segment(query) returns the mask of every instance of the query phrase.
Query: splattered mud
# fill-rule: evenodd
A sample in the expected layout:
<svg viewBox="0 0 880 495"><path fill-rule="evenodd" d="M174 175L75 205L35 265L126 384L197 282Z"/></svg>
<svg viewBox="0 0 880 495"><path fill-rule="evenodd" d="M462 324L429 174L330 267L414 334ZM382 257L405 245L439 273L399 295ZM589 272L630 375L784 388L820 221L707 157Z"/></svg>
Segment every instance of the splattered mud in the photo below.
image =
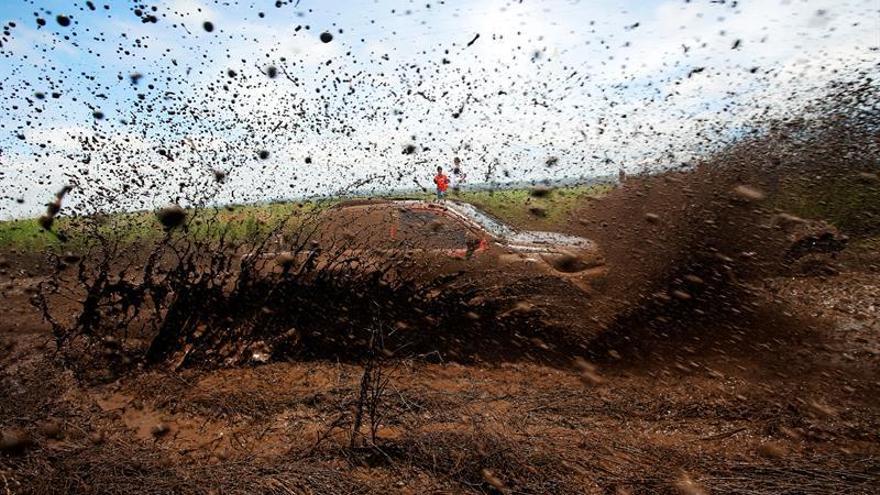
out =
<svg viewBox="0 0 880 495"><path fill-rule="evenodd" d="M761 277L733 294L737 304L673 319L653 312L629 318L565 359L541 360L500 352L459 361L390 358L374 444L351 447L349 418L363 373L362 363L318 358L224 369L144 370L103 384L80 381L55 358L48 330L20 287L7 293L8 311L2 325L3 368L1 414L4 439L0 480L11 493L482 493L873 493L880 482L880 328L878 324L880 274L871 251L855 249L837 259L834 274ZM553 312L552 299L538 302L544 312ZM555 318L586 316L560 311Z"/></svg>
<svg viewBox="0 0 880 495"><path fill-rule="evenodd" d="M880 103L875 2L640 2L637 7L598 2L367 2L354 8L334 2L276 1L77 2L1 1L0 102L0 494L575 494L874 494L880 492ZM508 227L473 207L500 214ZM357 196L363 209L342 200Z"/></svg>

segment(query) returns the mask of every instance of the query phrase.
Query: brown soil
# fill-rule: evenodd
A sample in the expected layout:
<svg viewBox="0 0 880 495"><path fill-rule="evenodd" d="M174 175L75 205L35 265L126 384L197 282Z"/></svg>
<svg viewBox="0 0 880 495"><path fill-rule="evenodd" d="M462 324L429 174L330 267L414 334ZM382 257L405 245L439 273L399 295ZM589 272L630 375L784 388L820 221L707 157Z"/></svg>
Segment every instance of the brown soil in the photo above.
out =
<svg viewBox="0 0 880 495"><path fill-rule="evenodd" d="M0 429L6 437L22 429L34 442L21 448L0 451L0 493L476 493L876 493L880 481L880 272L870 254L852 253L832 262L834 270L797 277L765 269L693 304L664 307L655 293L680 291L682 275L712 271L681 253L708 247L693 244L684 221L641 225L646 213L656 212L665 222L675 201L651 204L649 191L640 206L617 206L613 195L598 205L587 205L572 221L570 231L594 236L606 249L613 276L596 306L578 308L576 296L561 294L555 285L529 301L557 325L579 328L595 313L607 330L582 349L558 349L565 359L536 361L524 353L479 353L458 362L390 358L385 365L391 374L376 446L349 448L347 425L337 420L352 408L363 370L358 363L323 359L214 370L144 370L103 385L88 384L75 379L54 356L46 327L27 303L28 279L18 279L6 293L0 327ZM637 242L653 229L657 247ZM531 340L536 348L555 345L550 338ZM732 246L733 257L748 246ZM45 426L60 423L60 433Z"/></svg>

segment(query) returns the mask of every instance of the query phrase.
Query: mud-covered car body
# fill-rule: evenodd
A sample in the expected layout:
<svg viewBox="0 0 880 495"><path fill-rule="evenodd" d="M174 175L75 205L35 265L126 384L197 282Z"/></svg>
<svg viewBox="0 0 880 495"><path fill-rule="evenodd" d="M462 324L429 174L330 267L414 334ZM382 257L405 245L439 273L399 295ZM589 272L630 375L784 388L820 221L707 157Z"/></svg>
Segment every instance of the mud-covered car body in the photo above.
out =
<svg viewBox="0 0 880 495"><path fill-rule="evenodd" d="M547 274L569 280L577 287L587 290L604 277L606 269L603 254L592 240L561 233L517 230L468 203L450 200L435 202L410 199L348 201L332 207L321 213L308 249L297 254L298 259L314 263L326 263L328 259L346 260L346 266L381 259L393 259L415 263L426 275L458 271L481 272L499 270ZM271 256L280 256L288 262L293 260L284 257L286 240L281 239Z"/></svg>

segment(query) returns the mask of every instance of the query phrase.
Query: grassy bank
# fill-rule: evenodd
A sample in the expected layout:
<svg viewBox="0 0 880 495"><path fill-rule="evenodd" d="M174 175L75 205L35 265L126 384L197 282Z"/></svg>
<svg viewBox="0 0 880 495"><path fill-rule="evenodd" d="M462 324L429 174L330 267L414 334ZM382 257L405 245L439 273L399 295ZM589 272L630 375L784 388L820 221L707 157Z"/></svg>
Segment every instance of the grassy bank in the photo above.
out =
<svg viewBox="0 0 880 495"><path fill-rule="evenodd" d="M297 209L301 211L318 207L317 203L307 203L301 206L294 203L279 204L245 205L200 210L199 215L189 226L191 234L202 238L219 234L216 228L217 223L205 221L215 215L217 221L228 229L227 236L234 239L242 239L254 234L266 231ZM87 223L82 218L62 217L56 219L52 230L68 235L69 241L65 244L54 232L48 232L40 227L36 219L21 219L0 222L0 248L26 251L52 249L65 245L74 249L80 245ZM135 212L114 215L98 219L97 228L104 233L116 232L124 243L159 238L164 232L158 220L153 212Z"/></svg>
<svg viewBox="0 0 880 495"><path fill-rule="evenodd" d="M554 189L536 197L530 189L517 189L493 191L467 191L451 196L472 204L516 227L523 228L538 228L551 230L562 227L569 219L571 213L586 197L600 197L609 191L613 186L608 184L596 184L585 186L578 186Z"/></svg>

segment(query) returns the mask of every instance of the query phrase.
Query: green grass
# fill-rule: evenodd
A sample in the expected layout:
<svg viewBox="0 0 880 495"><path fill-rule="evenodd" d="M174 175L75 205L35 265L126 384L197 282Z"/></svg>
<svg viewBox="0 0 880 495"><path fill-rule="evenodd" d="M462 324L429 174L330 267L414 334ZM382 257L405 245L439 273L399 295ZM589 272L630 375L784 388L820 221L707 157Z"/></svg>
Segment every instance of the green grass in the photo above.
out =
<svg viewBox="0 0 880 495"><path fill-rule="evenodd" d="M68 249L81 248L86 237L80 234L86 229L86 223L83 218L60 217L55 220L52 233L41 228L36 219L22 219L0 222L0 248L12 248L24 251L34 251ZM127 242L162 235L154 215L142 212L113 215L100 220L98 228L105 233L115 230L121 234L121 240ZM68 236L68 242L62 242L60 237L57 233Z"/></svg>
<svg viewBox="0 0 880 495"><path fill-rule="evenodd" d="M53 235L43 230L38 224L36 219L21 219L15 220L0 222L0 247L10 247L25 250L41 250L51 246L55 246L59 244L58 239ZM67 221L63 220L58 220L59 225L63 225Z"/></svg>
<svg viewBox="0 0 880 495"><path fill-rule="evenodd" d="M533 197L529 189L506 189L494 191L463 191L450 197L474 204L500 219L516 227L551 229L563 224L583 197L603 195L611 186L602 184L555 189L544 197ZM287 228L293 228L299 220L310 213L336 203L333 199L317 202L313 201L232 206L200 210L189 226L189 235L197 239L217 238L221 232L217 225L223 225L227 231L227 239L242 240L254 235L265 234L285 218L291 217ZM71 241L63 244L55 234L42 229L34 218L0 222L0 249L15 249L27 251L78 249L88 236L80 235L86 224L85 220L61 216L55 221L54 230L66 233ZM98 228L105 234L116 234L123 243L134 243L158 238L164 234L154 212L133 212L116 214L102 218ZM537 216L529 209L534 207L540 208L545 216ZM420 194L416 197L433 198L433 194ZM216 213L216 221L211 220Z"/></svg>
<svg viewBox="0 0 880 495"><path fill-rule="evenodd" d="M606 183L553 189L545 197L534 197L531 189L509 189L451 192L448 198L464 201L472 204L501 220L515 227L533 229L537 228L550 229L561 227L568 221L572 212L587 197L600 197L615 187ZM432 192L408 196L428 200L435 198Z"/></svg>
<svg viewBox="0 0 880 495"><path fill-rule="evenodd" d="M225 226L228 238L238 240L266 233L288 216L292 217L292 222L314 209L325 207L325 202L308 202L304 203L278 203L255 205L239 205L226 207L201 209L190 223L188 235L198 239L218 238L220 234L219 224ZM41 228L36 219L20 219L0 222L0 249L16 249L27 251L61 249L74 249L82 246L83 239L89 237L82 235L87 223L84 218L62 217L56 219L51 233ZM160 238L165 233L153 211L116 214L97 219L97 229L110 237L117 237L123 244ZM69 239L68 243L63 243L54 232L65 233Z"/></svg>
<svg viewBox="0 0 880 495"><path fill-rule="evenodd" d="M551 190L545 197L534 197L529 189L509 189L493 191L464 191L451 197L471 203L498 218L518 228L535 228L550 229L562 227L569 219L572 212L587 197L599 197L607 193L613 186L606 184L596 184L594 185L568 187Z"/></svg>

